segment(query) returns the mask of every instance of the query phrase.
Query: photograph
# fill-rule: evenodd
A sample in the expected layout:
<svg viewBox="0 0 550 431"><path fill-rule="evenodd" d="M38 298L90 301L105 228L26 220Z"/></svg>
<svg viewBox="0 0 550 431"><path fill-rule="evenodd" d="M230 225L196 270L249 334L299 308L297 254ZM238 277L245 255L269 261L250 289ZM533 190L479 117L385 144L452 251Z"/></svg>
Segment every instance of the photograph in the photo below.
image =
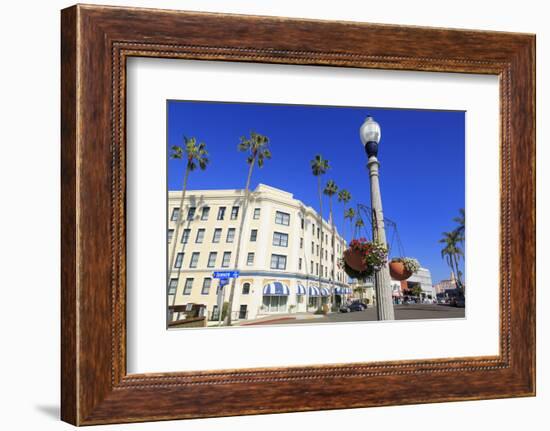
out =
<svg viewBox="0 0 550 431"><path fill-rule="evenodd" d="M330 324L421 319L462 319L466 318L465 137L466 111L343 106L166 100L166 141L167 179L166 303L167 329L300 324Z"/></svg>

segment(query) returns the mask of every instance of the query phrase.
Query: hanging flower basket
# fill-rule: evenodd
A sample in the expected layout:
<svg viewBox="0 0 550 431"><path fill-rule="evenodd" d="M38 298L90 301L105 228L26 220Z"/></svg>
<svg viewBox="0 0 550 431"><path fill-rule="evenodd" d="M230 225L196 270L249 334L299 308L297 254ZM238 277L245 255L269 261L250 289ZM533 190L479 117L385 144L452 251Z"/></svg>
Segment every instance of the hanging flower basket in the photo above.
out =
<svg viewBox="0 0 550 431"><path fill-rule="evenodd" d="M419 261L413 258L403 257L393 258L389 264L390 275L393 279L398 281L402 281L406 280L419 270L420 266Z"/></svg>
<svg viewBox="0 0 550 431"><path fill-rule="evenodd" d="M387 262L387 249L379 243L368 241L364 238L360 238L351 241L349 248L344 251L342 262L343 267L346 273L352 278L363 279L374 274L374 272L380 269Z"/></svg>

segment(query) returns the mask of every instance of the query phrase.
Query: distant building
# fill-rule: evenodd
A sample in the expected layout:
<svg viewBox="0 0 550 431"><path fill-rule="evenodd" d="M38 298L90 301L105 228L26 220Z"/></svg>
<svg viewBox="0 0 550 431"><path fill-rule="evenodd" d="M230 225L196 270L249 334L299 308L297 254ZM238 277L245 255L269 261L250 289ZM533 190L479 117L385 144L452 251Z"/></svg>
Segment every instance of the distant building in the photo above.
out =
<svg viewBox="0 0 550 431"><path fill-rule="evenodd" d="M335 245L331 244L331 222L323 220L322 238L318 214L313 208L294 198L292 194L260 183L251 193L244 224L239 262L235 262L237 245L242 218L244 189L218 190L189 190L186 194L183 208L179 208L182 192L170 191L168 198L168 255L176 241L174 264L170 271L168 293L168 304L172 320L179 320L192 305L211 324L218 320L221 305L229 299L231 282L218 294L219 280L213 278L213 271L241 270L237 279L231 316L233 321L252 319L266 315L302 312L315 312L322 305L332 302L331 289L334 285L337 304L352 296L344 271L336 264L346 245L345 240L335 230ZM181 210L184 219L177 238L174 238L177 218ZM320 246L322 242L322 259L319 265ZM319 273L322 279L319 286Z"/></svg>
<svg viewBox="0 0 550 431"><path fill-rule="evenodd" d="M423 290L419 298L424 301L427 300L432 301L436 296L432 282L431 273L429 269L425 268L421 268L408 279L403 281L398 281L392 280L393 292L394 297L398 300L407 297L413 296L412 289L418 286Z"/></svg>
<svg viewBox="0 0 550 431"><path fill-rule="evenodd" d="M438 298L443 298L451 296L455 296L457 291L457 285L456 278L453 271L451 273L450 278L445 280L441 280L440 282L434 285L434 289L435 293Z"/></svg>

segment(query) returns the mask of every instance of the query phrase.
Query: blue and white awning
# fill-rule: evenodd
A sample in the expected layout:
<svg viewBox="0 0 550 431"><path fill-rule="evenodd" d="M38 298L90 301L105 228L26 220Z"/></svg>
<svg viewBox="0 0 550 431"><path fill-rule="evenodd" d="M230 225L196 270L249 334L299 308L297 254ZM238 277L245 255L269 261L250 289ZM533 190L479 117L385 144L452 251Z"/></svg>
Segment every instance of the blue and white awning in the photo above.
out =
<svg viewBox="0 0 550 431"><path fill-rule="evenodd" d="M310 286L308 289L308 295L312 297L317 297L321 296L321 294L319 288L315 286Z"/></svg>
<svg viewBox="0 0 550 431"><path fill-rule="evenodd" d="M297 284L296 293L298 295L306 295L306 288L302 285L301 284Z"/></svg>
<svg viewBox="0 0 550 431"><path fill-rule="evenodd" d="M329 289L322 287L319 289L320 291L321 296L330 296L330 292Z"/></svg>
<svg viewBox="0 0 550 431"><path fill-rule="evenodd" d="M263 293L264 296L288 296L290 293L289 287L285 284L280 282L274 282L267 284L264 286Z"/></svg>
<svg viewBox="0 0 550 431"><path fill-rule="evenodd" d="M335 287L334 290L335 294L337 294L339 295L347 293L346 288L339 287Z"/></svg>

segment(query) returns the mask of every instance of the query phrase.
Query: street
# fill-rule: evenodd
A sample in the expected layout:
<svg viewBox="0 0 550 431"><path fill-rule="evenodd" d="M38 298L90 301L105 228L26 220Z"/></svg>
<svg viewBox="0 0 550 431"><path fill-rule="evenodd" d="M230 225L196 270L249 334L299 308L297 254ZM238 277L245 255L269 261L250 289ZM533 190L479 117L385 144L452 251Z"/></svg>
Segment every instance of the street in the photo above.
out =
<svg viewBox="0 0 550 431"><path fill-rule="evenodd" d="M434 319L465 318L465 308L461 308L451 307L447 305L429 304L412 304L406 305L394 305L395 314L396 320L429 319ZM288 315L268 320L259 321L255 323L247 323L265 325L274 324L278 325L285 324L309 324L347 322L370 321L377 321L376 307L370 306L367 310L347 313L332 313L326 316L315 316L315 318L295 318Z"/></svg>

